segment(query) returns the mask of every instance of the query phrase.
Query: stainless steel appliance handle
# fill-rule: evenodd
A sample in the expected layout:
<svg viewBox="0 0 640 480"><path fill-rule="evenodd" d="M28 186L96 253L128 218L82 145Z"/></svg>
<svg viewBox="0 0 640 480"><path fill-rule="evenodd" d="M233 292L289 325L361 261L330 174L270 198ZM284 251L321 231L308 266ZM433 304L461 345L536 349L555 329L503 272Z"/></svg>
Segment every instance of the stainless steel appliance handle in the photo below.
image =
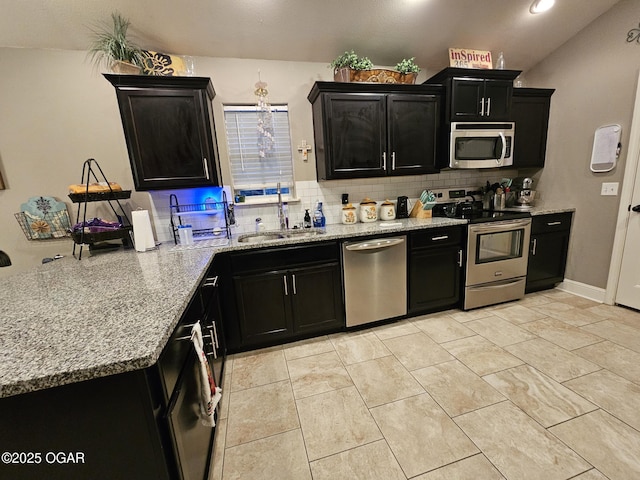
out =
<svg viewBox="0 0 640 480"><path fill-rule="evenodd" d="M532 220L528 219L516 220L509 220L479 224L475 224L469 225L469 233L487 233L511 230L512 229L524 227L529 226Z"/></svg>
<svg viewBox="0 0 640 480"><path fill-rule="evenodd" d="M297 295L296 281L296 277L295 274L292 274L292 278L293 294L296 295Z"/></svg>
<svg viewBox="0 0 640 480"><path fill-rule="evenodd" d="M532 251L532 255L534 256L536 255L537 243L537 238L534 238L533 241Z"/></svg>
<svg viewBox="0 0 640 480"><path fill-rule="evenodd" d="M393 152L392 153L392 170L393 172L396 168L396 155L395 151Z"/></svg>
<svg viewBox="0 0 640 480"><path fill-rule="evenodd" d="M387 238L385 239L373 240L347 245L345 246L346 250L351 251L356 251L377 250L389 248L393 246L401 244L405 242L405 238Z"/></svg>
<svg viewBox="0 0 640 480"><path fill-rule="evenodd" d="M498 164L500 164L504 161L506 154L506 140L505 136L503 132L499 132L502 142L502 151L501 156L500 158L496 160Z"/></svg>
<svg viewBox="0 0 640 480"><path fill-rule="evenodd" d="M205 157L203 157L203 165L205 172L205 178L208 179L209 179L209 172L207 162L207 158Z"/></svg>
<svg viewBox="0 0 640 480"><path fill-rule="evenodd" d="M387 169L386 162L386 152L383 152L383 170L386 170Z"/></svg>
<svg viewBox="0 0 640 480"><path fill-rule="evenodd" d="M481 99L481 107L480 116L484 116L484 103L485 99L483 96Z"/></svg>
<svg viewBox="0 0 640 480"><path fill-rule="evenodd" d="M283 278L284 290L285 296L288 296L288 288L286 278L286 274Z"/></svg>
<svg viewBox="0 0 640 480"><path fill-rule="evenodd" d="M458 265L461 269L463 265L463 252L461 248L458 253Z"/></svg>
<svg viewBox="0 0 640 480"><path fill-rule="evenodd" d="M506 286L519 283L524 280L521 278L517 278L515 279L511 279L503 281L495 282L490 285L484 286L474 287L474 290L478 291L483 290L490 290L502 288Z"/></svg>
<svg viewBox="0 0 640 480"><path fill-rule="evenodd" d="M563 223L560 221L557 221L553 222L547 222L548 227L549 226L553 226L560 225Z"/></svg>

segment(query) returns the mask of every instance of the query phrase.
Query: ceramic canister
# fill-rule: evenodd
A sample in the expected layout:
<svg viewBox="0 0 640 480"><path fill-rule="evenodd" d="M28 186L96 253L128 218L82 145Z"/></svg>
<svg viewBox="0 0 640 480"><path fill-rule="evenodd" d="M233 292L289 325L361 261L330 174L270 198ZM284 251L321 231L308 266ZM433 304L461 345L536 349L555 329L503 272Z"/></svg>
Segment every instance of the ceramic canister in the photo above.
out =
<svg viewBox="0 0 640 480"><path fill-rule="evenodd" d="M342 224L355 224L357 221L356 208L350 203L342 207Z"/></svg>
<svg viewBox="0 0 640 480"><path fill-rule="evenodd" d="M390 200L386 199L381 205L380 210L380 219L384 221L389 220L394 220L396 216L395 209L395 205Z"/></svg>
<svg viewBox="0 0 640 480"><path fill-rule="evenodd" d="M371 222L375 222L377 219L377 205L375 201L367 197L361 201L360 206L360 221L364 223Z"/></svg>

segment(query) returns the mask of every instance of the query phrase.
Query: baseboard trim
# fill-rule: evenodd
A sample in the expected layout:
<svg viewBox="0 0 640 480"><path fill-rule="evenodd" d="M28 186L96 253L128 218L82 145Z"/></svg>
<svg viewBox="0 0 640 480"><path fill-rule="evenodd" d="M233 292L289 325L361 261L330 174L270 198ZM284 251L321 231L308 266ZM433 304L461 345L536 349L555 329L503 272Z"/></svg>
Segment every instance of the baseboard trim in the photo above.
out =
<svg viewBox="0 0 640 480"><path fill-rule="evenodd" d="M604 303L605 295L605 289L593 286L579 282L567 279L557 285L557 289L570 293L595 301L602 303Z"/></svg>

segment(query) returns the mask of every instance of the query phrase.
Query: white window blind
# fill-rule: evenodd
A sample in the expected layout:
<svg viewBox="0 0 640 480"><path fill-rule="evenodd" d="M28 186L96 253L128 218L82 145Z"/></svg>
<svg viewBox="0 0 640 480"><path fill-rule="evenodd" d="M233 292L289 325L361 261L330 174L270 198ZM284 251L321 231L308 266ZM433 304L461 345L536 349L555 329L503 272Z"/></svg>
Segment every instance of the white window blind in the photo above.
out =
<svg viewBox="0 0 640 480"><path fill-rule="evenodd" d="M237 106L226 105L224 109L225 122L232 179L235 195L244 195L248 197L256 197L275 194L276 185L279 181L284 194L288 193L293 196L293 171L288 109L286 105L272 105L270 123L273 139L271 147L264 151L264 158L260 154L260 140L258 128L259 120L259 112L256 106Z"/></svg>

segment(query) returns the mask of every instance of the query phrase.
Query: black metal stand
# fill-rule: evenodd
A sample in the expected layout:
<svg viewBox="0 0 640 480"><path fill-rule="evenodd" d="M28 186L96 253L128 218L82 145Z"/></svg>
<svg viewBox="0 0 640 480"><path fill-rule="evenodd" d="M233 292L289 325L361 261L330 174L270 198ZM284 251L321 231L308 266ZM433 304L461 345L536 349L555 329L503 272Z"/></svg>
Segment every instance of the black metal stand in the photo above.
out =
<svg viewBox="0 0 640 480"><path fill-rule="evenodd" d="M170 222L175 244L178 244L178 227L187 224L193 224L193 234L194 240L198 240L220 238L223 233L228 240L231 237L228 204L225 190L222 193L222 201L180 205L175 194L170 194L170 206L171 218ZM223 211L224 221L221 219L210 220Z"/></svg>

